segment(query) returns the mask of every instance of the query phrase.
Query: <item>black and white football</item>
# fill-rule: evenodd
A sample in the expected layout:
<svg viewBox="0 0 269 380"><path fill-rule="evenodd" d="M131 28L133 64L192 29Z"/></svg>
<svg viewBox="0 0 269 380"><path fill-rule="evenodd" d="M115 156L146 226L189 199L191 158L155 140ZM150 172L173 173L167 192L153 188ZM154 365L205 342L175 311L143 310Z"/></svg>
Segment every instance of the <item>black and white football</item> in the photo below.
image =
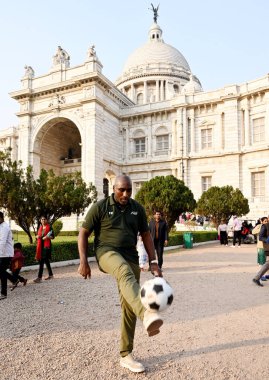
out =
<svg viewBox="0 0 269 380"><path fill-rule="evenodd" d="M141 288L141 301L143 305L147 310L156 311L161 311L165 309L172 304L173 300L173 290L169 284L164 278L160 277L154 277L143 284Z"/></svg>

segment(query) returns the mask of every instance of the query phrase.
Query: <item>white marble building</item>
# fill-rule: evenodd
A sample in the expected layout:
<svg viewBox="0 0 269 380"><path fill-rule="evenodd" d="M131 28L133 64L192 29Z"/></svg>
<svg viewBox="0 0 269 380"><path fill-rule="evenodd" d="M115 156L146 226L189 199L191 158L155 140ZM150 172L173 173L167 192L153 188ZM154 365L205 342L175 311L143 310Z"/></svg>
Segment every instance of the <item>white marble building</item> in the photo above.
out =
<svg viewBox="0 0 269 380"><path fill-rule="evenodd" d="M267 132L269 125L269 75L241 84L230 85L214 91L204 92L198 78L193 74L187 61L177 49L165 43L160 26L155 21L149 30L147 42L130 55L119 78L114 84L102 74L102 65L93 46L89 49L85 60L80 66L71 67L69 54L59 46L53 60L51 70L43 75L36 78L32 67L25 67L25 74L21 81L21 89L10 94L17 101L20 108L17 114L19 121L18 127L0 131L0 149L12 146L13 158L22 160L24 165L33 164L35 174L39 173L40 168L51 168L59 174L80 170L86 182L91 181L96 185L100 198L112 191L113 180L117 174L125 173L131 176L135 194L141 183L159 175L173 175L183 180L192 191L196 199L211 186L231 185L239 188L248 199L250 207L249 219L269 214L268 197L265 191L269 176L269 137Z"/></svg>

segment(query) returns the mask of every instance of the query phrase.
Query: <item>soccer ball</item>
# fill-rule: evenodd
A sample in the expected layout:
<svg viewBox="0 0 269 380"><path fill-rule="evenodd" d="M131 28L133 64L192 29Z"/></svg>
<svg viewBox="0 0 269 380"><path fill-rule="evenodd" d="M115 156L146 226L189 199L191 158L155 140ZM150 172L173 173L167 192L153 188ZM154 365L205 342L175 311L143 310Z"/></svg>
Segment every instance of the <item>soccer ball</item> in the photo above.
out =
<svg viewBox="0 0 269 380"><path fill-rule="evenodd" d="M148 310L155 311L161 311L165 309L172 304L173 300L173 291L171 287L166 280L161 277L155 277L147 281L142 285L140 294L142 303L144 307Z"/></svg>

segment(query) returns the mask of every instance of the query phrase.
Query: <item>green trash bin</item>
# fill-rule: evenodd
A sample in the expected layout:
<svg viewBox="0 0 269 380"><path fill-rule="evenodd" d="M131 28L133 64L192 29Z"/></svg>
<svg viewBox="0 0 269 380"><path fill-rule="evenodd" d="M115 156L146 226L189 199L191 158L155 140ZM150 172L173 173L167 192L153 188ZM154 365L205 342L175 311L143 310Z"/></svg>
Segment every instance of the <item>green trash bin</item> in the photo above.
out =
<svg viewBox="0 0 269 380"><path fill-rule="evenodd" d="M184 232L183 237L184 247L188 249L194 248L193 247L193 234L189 232L185 233Z"/></svg>

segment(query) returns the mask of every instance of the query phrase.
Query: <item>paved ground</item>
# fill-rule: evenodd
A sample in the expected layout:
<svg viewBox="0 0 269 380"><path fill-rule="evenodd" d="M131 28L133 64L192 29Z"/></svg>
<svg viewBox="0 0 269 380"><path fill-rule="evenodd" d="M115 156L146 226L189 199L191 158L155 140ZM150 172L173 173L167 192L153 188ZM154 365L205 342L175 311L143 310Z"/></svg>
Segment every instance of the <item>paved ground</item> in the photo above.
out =
<svg viewBox="0 0 269 380"><path fill-rule="evenodd" d="M96 264L92 264L93 272L92 280L85 281L76 273L77 265L55 269L55 280L38 284L31 283L36 275L36 270L24 274L30 281L26 287L21 286L8 294L8 299L0 302L1 319L0 340L0 380L42 380L149 379L220 380L247 379L258 380L267 378L269 373L268 357L269 353L269 281L264 283L264 287L260 288L252 283L253 274L259 269L256 263L256 247L252 245L245 245L241 248L221 247L218 243L208 245L197 246L190 250L182 249L165 254L164 276L174 288L175 296L173 306L164 314L165 322L160 334L152 338L147 337L140 321L137 328L134 355L143 362L147 369L144 374L133 374L119 367L118 345L119 337L120 309L116 287L113 279L99 271ZM151 277L150 272L142 273L142 281Z"/></svg>

